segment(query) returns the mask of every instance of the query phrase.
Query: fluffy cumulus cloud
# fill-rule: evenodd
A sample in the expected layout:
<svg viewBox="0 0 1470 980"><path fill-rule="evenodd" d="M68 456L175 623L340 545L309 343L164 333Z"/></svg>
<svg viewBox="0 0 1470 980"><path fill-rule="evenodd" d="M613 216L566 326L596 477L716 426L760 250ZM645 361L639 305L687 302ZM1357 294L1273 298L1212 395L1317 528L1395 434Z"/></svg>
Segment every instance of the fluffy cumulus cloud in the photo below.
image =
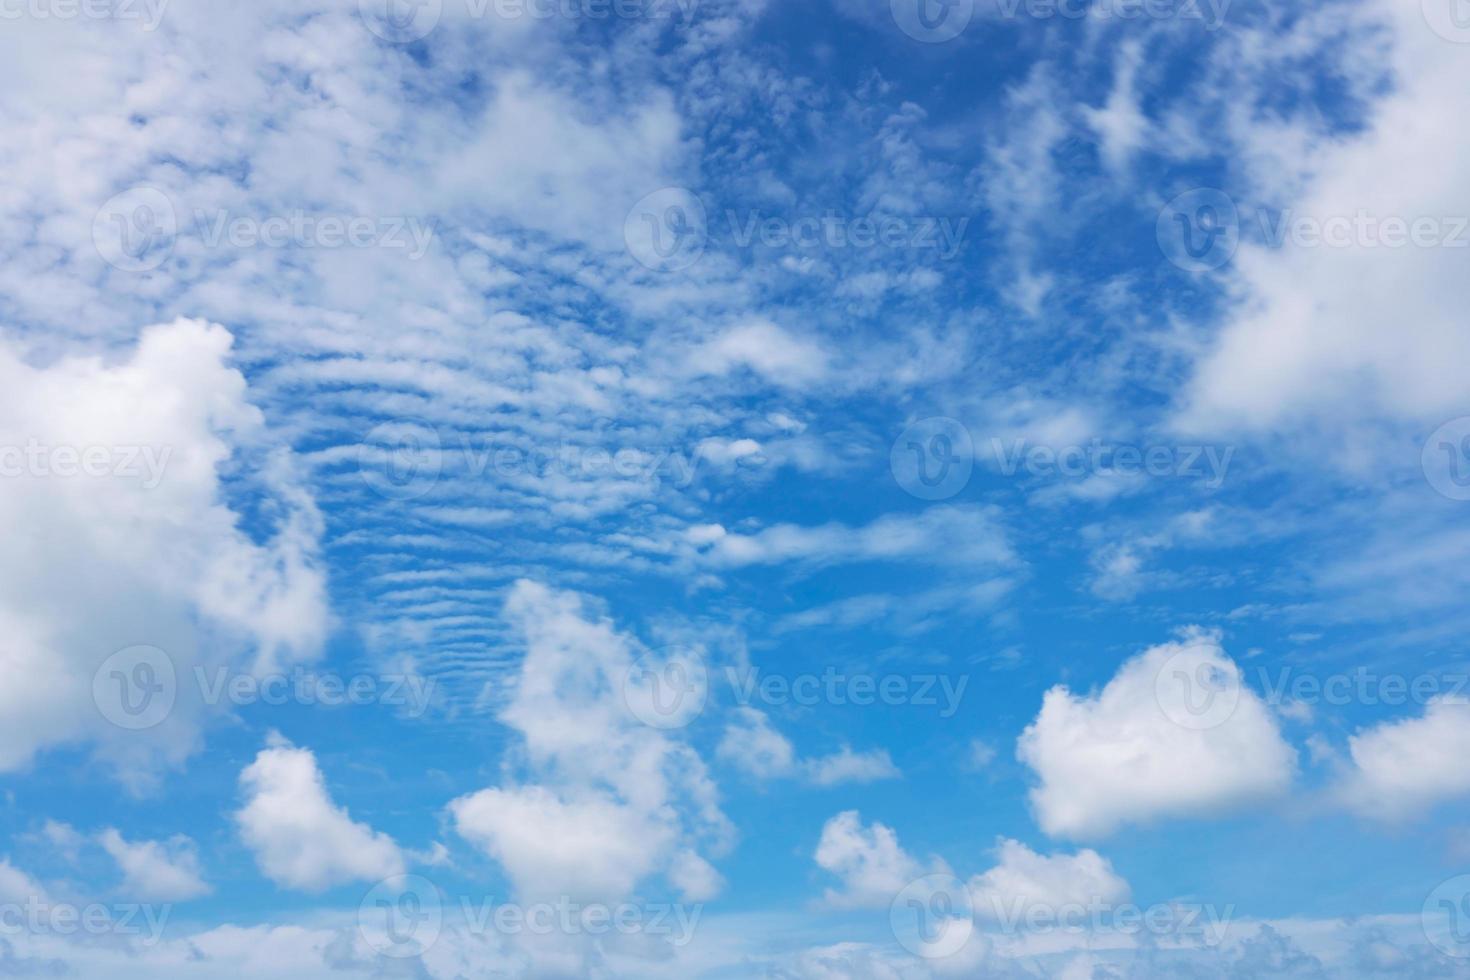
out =
<svg viewBox="0 0 1470 980"><path fill-rule="evenodd" d="M450 811L460 834L495 858L522 887L555 895L623 896L629 894L640 881L660 867L660 859L674 840L673 828L601 793L567 800L540 785L507 789L487 789L451 803Z"/></svg>
<svg viewBox="0 0 1470 980"><path fill-rule="evenodd" d="M100 834L98 840L104 850L113 858L124 875L123 892L139 900L175 902L206 895L211 889L201 876L197 847L190 838L180 835L165 841L127 841L115 828L108 828Z"/></svg>
<svg viewBox="0 0 1470 980"><path fill-rule="evenodd" d="M840 907L886 907L907 884L927 873L923 866L900 846L896 831L878 821L865 826L858 811L845 811L830 819L824 825L813 857L818 866L841 880L841 888L827 890L825 896L828 903Z"/></svg>
<svg viewBox="0 0 1470 980"><path fill-rule="evenodd" d="M1443 698L1430 703L1420 717L1388 721L1355 733L1349 740L1350 763L1339 787L1341 798L1356 811L1379 819L1400 820L1422 813L1438 803L1470 796L1470 766L1465 765L1470 753L1470 702L1462 698Z"/></svg>
<svg viewBox="0 0 1470 980"><path fill-rule="evenodd" d="M262 873L278 886L316 893L341 883L374 881L404 872L405 859L397 844L388 836L352 819L347 810L333 802L314 754L273 735L270 743L239 776L245 802L234 818L242 841L250 848Z"/></svg>
<svg viewBox="0 0 1470 980"><path fill-rule="evenodd" d="M832 786L847 783L865 783L897 778L901 775L887 751L879 749L857 752L847 745L826 756L799 759L791 741L772 726L766 714L749 706L734 709L717 748L719 759L750 776L761 780L801 775L817 786Z"/></svg>
<svg viewBox="0 0 1470 980"><path fill-rule="evenodd" d="M1258 186L1239 202L1246 236L1235 262L1238 307L1201 361L1187 393L1186 424L1197 429L1303 424L1335 426L1376 416L1437 424L1465 406L1461 366L1470 356L1470 334L1463 329L1463 311L1470 300L1470 282L1463 273L1470 243L1470 194L1460 176L1470 164L1470 137L1458 123L1460 107L1443 95L1470 86L1470 69L1460 48L1429 27L1436 16L1443 32L1451 22L1453 4L1411 4L1382 0L1357 7L1343 23L1353 26L1350 43L1373 50L1387 28L1391 42L1382 53L1394 80L1360 133L1327 136L1291 129L1273 135L1278 145L1302 147L1301 181L1285 193ZM1283 210L1284 244L1259 243L1258 203ZM1349 61L1347 75L1356 85L1371 85L1386 66L1376 58ZM1266 156L1266 132L1242 125L1243 156ZM1312 42L1308 20L1301 41Z"/></svg>
<svg viewBox="0 0 1470 980"><path fill-rule="evenodd" d="M1076 838L1101 837L1128 823L1143 823L1157 818L1206 815L1282 793L1290 785L1296 768L1296 752L1284 741L1271 711L1243 681L1239 667L1227 656L1217 635L1195 631L1176 642L1158 645L1127 661L1099 692L1081 696L1060 685L1046 692L1041 710L1019 739L1017 757L1034 771L1038 783L1030 794L1039 825L1049 834Z"/></svg>
<svg viewBox="0 0 1470 980"><path fill-rule="evenodd" d="M717 792L699 755L653 715L637 711L636 682L642 666L665 667L660 657L617 629L581 596L524 581L516 585L506 603L506 615L522 635L525 651L513 697L499 718L521 738L519 778L454 800L448 810L458 833L504 866L519 896L538 899L563 895L605 902L622 900L651 875L660 874L688 897L704 900L719 890L719 876L700 853L719 854L729 845L732 829L718 806ZM705 698L703 689L684 692L695 702Z"/></svg>
<svg viewBox="0 0 1470 980"><path fill-rule="evenodd" d="M51 358L0 341L0 463L5 469L0 506L8 559L0 570L0 664L9 680L0 691L0 770L17 770L50 745L91 742L130 778L144 778L160 764L178 763L196 749L204 708L188 679L196 665L262 669L316 655L327 628L324 575L317 556L320 518L283 450L275 449L242 375L229 362L231 336L223 327L182 320L146 329L134 347L104 356ZM224 470L240 465L277 514L276 526L265 539L247 534L226 498ZM117 687L139 677L135 660L104 670L113 653L148 645L149 684L174 701L172 710L135 727L124 709L139 706L141 693Z"/></svg>
<svg viewBox="0 0 1470 980"><path fill-rule="evenodd" d="M1093 850L1085 849L1073 854L1041 855L1015 840L1001 840L998 849L999 864L968 882L976 915L1003 922L1016 922L1033 909L1056 910L1066 907L1091 908L1116 904L1127 899L1130 892L1127 882L1115 873L1110 862Z"/></svg>

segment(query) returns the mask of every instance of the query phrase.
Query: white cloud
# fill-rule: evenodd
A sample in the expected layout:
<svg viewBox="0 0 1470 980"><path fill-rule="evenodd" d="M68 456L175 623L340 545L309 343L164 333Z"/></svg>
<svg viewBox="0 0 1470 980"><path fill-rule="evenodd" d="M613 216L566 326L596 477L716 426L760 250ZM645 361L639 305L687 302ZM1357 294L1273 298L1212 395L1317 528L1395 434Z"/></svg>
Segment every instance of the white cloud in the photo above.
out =
<svg viewBox="0 0 1470 980"><path fill-rule="evenodd" d="M234 815L242 840L253 852L261 872L280 886L317 893L337 884L358 881L372 881L402 873L406 862L393 839L351 819L347 811L332 801L314 754L273 735L268 745L241 774L240 781L247 803Z"/></svg>
<svg viewBox="0 0 1470 980"><path fill-rule="evenodd" d="M115 828L108 828L98 835L98 841L124 873L123 889L129 898L145 901L176 902L198 897L209 893L212 889L201 877L197 847L191 839L180 834L165 841L126 841Z"/></svg>
<svg viewBox="0 0 1470 980"><path fill-rule="evenodd" d="M1127 882L1115 873L1110 862L1093 850L1085 849L1073 855L1058 854L1044 856L1013 840L1002 840L998 848L999 864L969 881L971 898L978 915L1006 923L1024 921L1029 909L1057 910L1064 907L1092 908L1113 905L1126 900L1131 892Z"/></svg>
<svg viewBox="0 0 1470 980"><path fill-rule="evenodd" d="M717 537L706 535L704 540L713 542L703 557L712 565L731 567L799 561L820 564L865 561L938 561L959 565L1009 564L1014 557L996 510L987 507L935 506L915 514L888 514L858 528L836 523L812 527L787 524L774 525L750 534L727 532Z"/></svg>
<svg viewBox="0 0 1470 980"><path fill-rule="evenodd" d="M764 713L750 707L739 707L732 712L733 720L727 724L717 750L717 755L721 760L754 777L766 779L789 775L796 766L796 753L791 741L770 725L769 719Z"/></svg>
<svg viewBox="0 0 1470 980"><path fill-rule="evenodd" d="M899 845L896 832L877 821L865 828L857 811L846 811L826 821L814 857L818 866L838 877L841 882L841 889L828 889L825 894L827 902L838 907L886 907L907 884L926 873L925 869Z"/></svg>
<svg viewBox="0 0 1470 980"><path fill-rule="evenodd" d="M1040 782L1029 794L1041 828L1053 836L1094 837L1109 834L1123 824L1168 817L1209 814L1281 793L1289 786L1295 772L1296 752L1282 740L1275 718L1255 693L1242 683L1240 672L1213 634L1192 631L1179 642L1157 645L1123 664L1113 678L1094 696L1080 696L1059 685L1046 693L1040 713L1018 740L1018 758L1034 770Z"/></svg>
<svg viewBox="0 0 1470 980"><path fill-rule="evenodd" d="M1117 175L1125 173L1133 155L1144 142L1150 125L1139 107L1135 86L1135 80L1141 63L1141 45L1136 42L1124 42L1115 61L1115 75L1113 87L1104 105L1096 109L1083 106L1082 115L1101 140L1101 154L1108 167Z"/></svg>
<svg viewBox="0 0 1470 980"><path fill-rule="evenodd" d="M196 665L266 666L315 656L328 627L324 577L316 556L321 521L283 454L273 449L242 375L228 364L231 337L223 328L198 321L181 320L146 329L133 350L116 359L64 358L39 368L0 342L0 445L6 472L0 519L6 528L6 560L0 567L0 666L8 680L0 692L0 771L16 770L49 745L93 742L127 780L144 781L161 765L177 764L197 748L205 709L193 685L179 683L174 711L148 731L125 731L111 723L106 705L94 699L93 675L118 650L145 643L165 651L182 682ZM265 507L280 515L274 538L259 544L240 530L241 517L227 505L219 471L233 455L243 463Z"/></svg>
<svg viewBox="0 0 1470 980"><path fill-rule="evenodd" d="M796 337L770 321L756 320L725 330L700 346L691 356L690 368L697 374L724 375L741 368L747 368L766 380L780 385L799 385L819 380L827 371L827 356L815 342Z"/></svg>
<svg viewBox="0 0 1470 980"><path fill-rule="evenodd" d="M1239 303L1186 391L1183 420L1187 427L1208 432L1238 426L1264 430L1284 424L1311 423L1333 428L1372 417L1440 422L1464 408L1463 364L1470 360L1470 333L1463 328L1463 313L1470 300L1470 278L1464 275L1467 247L1373 244L1352 230L1344 247L1243 244L1235 260ZM1351 48L1374 49L1381 24L1388 23L1394 36L1387 68L1378 58L1349 59L1354 84L1367 89L1387 69L1395 88L1375 100L1365 131L1348 136L1293 134L1304 152L1287 155L1271 183L1290 187L1298 176L1308 177L1304 193L1264 202L1318 222L1396 219L1408 223L1470 215L1470 191L1459 177L1470 165L1470 135L1461 123L1462 107L1446 95L1470 86L1470 68L1461 49L1430 31L1419 4L1383 0L1361 6L1361 18L1347 39ZM1251 119L1245 140L1291 146L1294 142ZM1241 202L1243 222L1255 222L1254 203Z"/></svg>
<svg viewBox="0 0 1470 980"><path fill-rule="evenodd" d="M590 794L584 798L565 800L544 787L532 786L508 789L489 788L454 801L449 808L459 834L482 849L504 867L518 886L535 894L572 896L577 899L628 895L641 880L656 870L674 838L674 827L628 805L618 803L606 794Z"/></svg>
<svg viewBox="0 0 1470 980"><path fill-rule="evenodd" d="M791 741L773 727L764 713L750 707L739 707L733 711L717 749L718 758L743 772L758 779L771 779L801 775L815 786L828 787L846 783L866 783L901 777L886 750L855 751L844 745L835 753L823 757L799 759Z"/></svg>
<svg viewBox="0 0 1470 980"><path fill-rule="evenodd" d="M526 650L511 700L498 717L523 740L515 752L526 778L472 793L449 804L456 831L506 868L518 895L525 897L571 895L602 901L621 900L650 875L663 872L676 887L707 896L719 879L697 852L723 853L733 833L718 805L717 793L698 754L667 732L641 722L623 698L636 661L649 653L631 637L619 632L580 595L521 581L511 591L504 614L524 639Z"/></svg>
<svg viewBox="0 0 1470 980"><path fill-rule="evenodd" d="M1341 798L1359 813L1386 820L1406 819L1441 802L1470 795L1470 767L1465 763L1470 756L1470 700L1447 698L1432 702L1421 717L1386 722L1359 732L1348 739L1351 767L1340 786Z"/></svg>
<svg viewBox="0 0 1470 980"><path fill-rule="evenodd" d="M827 787L847 783L867 783L898 778L902 776L886 750L872 750L854 753L848 746L843 746L837 753L807 761L805 766L808 777L815 785Z"/></svg>

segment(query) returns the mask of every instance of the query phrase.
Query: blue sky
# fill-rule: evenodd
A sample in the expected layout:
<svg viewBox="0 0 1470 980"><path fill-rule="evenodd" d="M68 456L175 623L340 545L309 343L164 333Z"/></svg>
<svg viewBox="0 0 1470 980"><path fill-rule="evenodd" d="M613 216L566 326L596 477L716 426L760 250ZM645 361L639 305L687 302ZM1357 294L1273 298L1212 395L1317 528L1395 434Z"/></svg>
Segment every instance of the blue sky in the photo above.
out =
<svg viewBox="0 0 1470 980"><path fill-rule="evenodd" d="M1465 387L1470 145L1459 95L1470 80L1470 17L1452 0L1256 4L1250 0L424 0L28 1L0 5L0 503L8 543L0 571L0 972L148 978L317 977L1338 978L1470 976L1470 612L1470 400Z"/></svg>

